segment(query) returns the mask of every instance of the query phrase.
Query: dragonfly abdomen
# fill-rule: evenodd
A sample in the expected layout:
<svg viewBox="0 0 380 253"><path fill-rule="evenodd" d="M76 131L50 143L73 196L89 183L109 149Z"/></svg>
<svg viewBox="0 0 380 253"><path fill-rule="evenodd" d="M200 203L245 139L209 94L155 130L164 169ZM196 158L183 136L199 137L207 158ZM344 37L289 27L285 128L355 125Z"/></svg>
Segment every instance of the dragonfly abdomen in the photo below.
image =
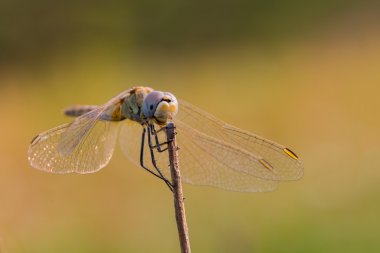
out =
<svg viewBox="0 0 380 253"><path fill-rule="evenodd" d="M77 117L82 115L97 108L99 106L93 105L76 105L69 107L65 109L64 108L64 113L66 116Z"/></svg>

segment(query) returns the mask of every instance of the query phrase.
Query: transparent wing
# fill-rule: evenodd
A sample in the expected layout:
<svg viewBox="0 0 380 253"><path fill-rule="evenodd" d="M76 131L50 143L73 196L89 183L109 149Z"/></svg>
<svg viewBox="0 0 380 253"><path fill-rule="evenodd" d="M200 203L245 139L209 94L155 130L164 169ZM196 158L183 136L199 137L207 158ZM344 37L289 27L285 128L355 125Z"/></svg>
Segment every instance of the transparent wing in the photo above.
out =
<svg viewBox="0 0 380 253"><path fill-rule="evenodd" d="M176 120L178 127L178 139L180 139L183 131L190 137L188 141L199 148L196 155L200 157L203 153L216 158L227 167L239 173L248 174L262 179L275 180L296 180L303 176L303 165L296 155L289 149L281 145L251 133L229 125L204 111L184 101L180 101L179 110ZM207 166L216 173L220 173L218 165L208 163ZM181 159L181 164L185 159ZM239 184L238 180L235 184ZM204 159L201 159L200 164Z"/></svg>
<svg viewBox="0 0 380 253"><path fill-rule="evenodd" d="M178 116L174 119L177 129L177 142L179 149L180 169L183 181L190 184L214 186L228 190L253 192L274 190L280 180L288 180L297 179L302 176L302 165L294 153L280 145L253 134L228 125L205 112L181 100ZM138 123L131 122L123 125L120 134L121 147L125 155L138 166L140 166L140 153L142 128ZM170 179L168 152L154 152L155 159L164 176ZM145 138L144 155L144 164L153 169L148 146ZM159 134L160 143L166 142L166 136L162 130Z"/></svg>
<svg viewBox="0 0 380 253"><path fill-rule="evenodd" d="M54 173L70 173L74 172L79 173L88 173L95 172L107 165L112 156L117 135L117 123L106 121L97 121L92 127L90 132L87 133L78 143L73 151L67 154L63 154L59 152L60 141L63 134L67 133L67 130L70 129L71 124L65 124L40 134L33 140L29 148L28 157L30 164L34 167L41 170ZM77 136L73 134L72 138L77 138ZM66 139L71 137L66 135Z"/></svg>
<svg viewBox="0 0 380 253"><path fill-rule="evenodd" d="M143 127L139 123L129 120L125 120L120 128L120 135L119 133L120 144L122 151L127 158L138 167L141 167L140 162L141 147ZM157 164L160 170L165 177L170 180L169 160L167 151L161 152L155 151L154 156ZM153 171L155 170L152 164L152 160L148 144L147 135L144 141L145 143L143 151L143 164ZM166 135L165 131L160 131L158 135L160 139L160 143L166 142ZM156 125L157 129L160 128Z"/></svg>
<svg viewBox="0 0 380 253"><path fill-rule="evenodd" d="M228 190L241 191L267 191L274 190L277 186L277 181L273 180L265 180L254 176L246 172L238 170L228 163L223 162L219 156L232 158L240 152L245 152L237 148L224 146L217 140L209 136L200 133L177 120L177 143L179 147L180 169L183 181L190 184L214 186ZM128 123L124 123L120 130L120 142L123 153L136 165L140 167L140 150L142 138L142 126L134 122L130 121ZM167 151L161 152L154 151L154 156L157 164L162 173L166 178L170 179L169 160ZM145 165L154 171L148 146L147 139L145 139L144 152L143 160ZM256 162L256 158L249 154L245 154L245 164ZM165 131L160 131L158 135L160 143L164 143L166 139ZM204 150L213 149L213 153ZM156 125L156 129L160 128Z"/></svg>
<svg viewBox="0 0 380 253"><path fill-rule="evenodd" d="M120 99L129 94L130 89L126 91L121 93L107 102L107 103L92 110L78 117L67 127L66 131L61 134L61 139L58 145L58 150L62 155L66 155L70 154L90 131L103 115L102 114L106 112L109 108L120 102Z"/></svg>
<svg viewBox="0 0 380 253"><path fill-rule="evenodd" d="M40 134L32 142L29 148L29 161L33 167L50 172L59 173L68 173L72 172L83 173L95 172L105 166L109 161L112 155L117 133L116 123L101 120L101 116L111 107L120 102L120 99L129 94L130 89L121 93L103 105L76 118L72 123L63 125Z"/></svg>
<svg viewBox="0 0 380 253"><path fill-rule="evenodd" d="M203 134L193 129L179 120L176 121L177 130L177 141L179 148L179 157L181 174L183 181L192 184L214 186L228 190L239 191L258 192L275 190L279 181L268 179L274 174L267 169L262 171L260 176L268 178L266 179L259 177L253 171L259 167L257 157L236 146L226 144L208 135Z"/></svg>
<svg viewBox="0 0 380 253"><path fill-rule="evenodd" d="M136 122L126 119L122 124L120 128L119 137L120 146L123 153L129 160L137 166L140 167L140 151L142 136L143 127ZM146 144L145 151L148 152L148 147Z"/></svg>

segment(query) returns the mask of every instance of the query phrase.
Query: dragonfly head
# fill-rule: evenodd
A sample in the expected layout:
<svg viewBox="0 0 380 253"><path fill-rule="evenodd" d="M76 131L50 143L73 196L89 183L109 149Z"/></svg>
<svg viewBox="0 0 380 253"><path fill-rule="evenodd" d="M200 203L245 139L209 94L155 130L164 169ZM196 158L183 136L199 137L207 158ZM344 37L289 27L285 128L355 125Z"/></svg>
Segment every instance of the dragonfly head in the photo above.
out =
<svg viewBox="0 0 380 253"><path fill-rule="evenodd" d="M149 119L155 120L157 124L162 125L166 124L168 120L172 120L178 111L178 104L177 100L174 95L168 92L153 91L147 95L144 99L143 106L143 112L145 116Z"/></svg>

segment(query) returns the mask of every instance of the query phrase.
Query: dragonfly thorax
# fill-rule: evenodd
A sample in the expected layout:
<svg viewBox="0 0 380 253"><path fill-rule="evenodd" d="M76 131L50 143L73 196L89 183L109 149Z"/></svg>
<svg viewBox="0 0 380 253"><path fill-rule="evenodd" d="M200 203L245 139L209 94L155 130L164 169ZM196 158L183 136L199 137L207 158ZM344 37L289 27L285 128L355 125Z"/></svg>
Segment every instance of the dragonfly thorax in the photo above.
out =
<svg viewBox="0 0 380 253"><path fill-rule="evenodd" d="M175 116L178 110L178 104L177 100L174 95L168 92L155 91L151 88L147 87L134 87L124 99L122 103L121 109L121 113L123 117L142 123L149 121L155 123L159 125L164 125Z"/></svg>
<svg viewBox="0 0 380 253"><path fill-rule="evenodd" d="M146 119L142 111L143 103L146 96L153 91L153 89L148 87L135 87L130 90L128 95L124 98L121 108L121 113L123 117L141 123L143 123Z"/></svg>

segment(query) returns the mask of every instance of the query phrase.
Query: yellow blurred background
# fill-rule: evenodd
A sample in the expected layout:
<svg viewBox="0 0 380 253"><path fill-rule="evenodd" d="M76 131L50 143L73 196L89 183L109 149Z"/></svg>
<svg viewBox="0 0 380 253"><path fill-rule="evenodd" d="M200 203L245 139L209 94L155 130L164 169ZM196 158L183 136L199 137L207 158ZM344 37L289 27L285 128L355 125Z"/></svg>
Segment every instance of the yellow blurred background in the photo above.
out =
<svg viewBox="0 0 380 253"><path fill-rule="evenodd" d="M158 90L169 91L232 124L288 146L300 156L305 166L304 179L295 182L281 183L278 191L267 193L237 193L206 187L184 185L192 251L198 252L380 252L380 83L380 5L374 1L335 0L314 1L246 0L228 1L161 1L157 2L97 1L50 1L0 0L0 111L2 116L0 128L0 253L121 252L180 252L175 222L172 196L165 185L128 161L118 147L108 167L97 173L88 175L54 175L38 171L30 167L27 160L27 151L30 141L36 134L70 120L62 116L62 109L71 104L101 104L122 91L136 85L150 86Z"/></svg>

